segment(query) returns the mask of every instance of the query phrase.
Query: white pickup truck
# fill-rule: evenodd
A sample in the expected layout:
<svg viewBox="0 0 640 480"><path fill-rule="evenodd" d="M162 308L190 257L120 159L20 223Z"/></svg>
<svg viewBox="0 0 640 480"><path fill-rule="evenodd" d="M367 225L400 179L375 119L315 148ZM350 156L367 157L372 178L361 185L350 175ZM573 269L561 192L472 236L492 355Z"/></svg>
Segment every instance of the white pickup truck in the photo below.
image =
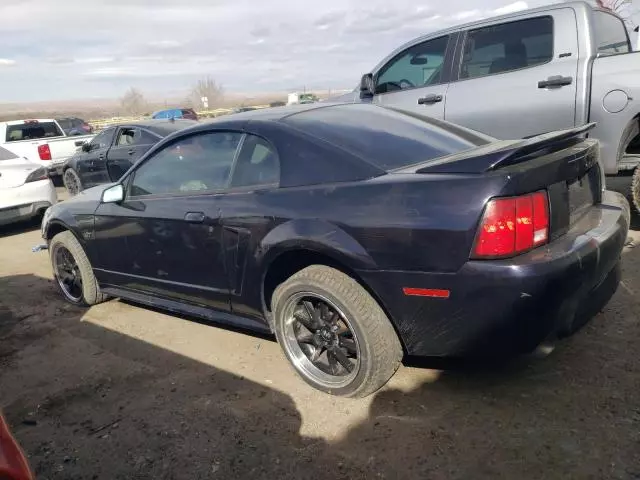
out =
<svg viewBox="0 0 640 480"><path fill-rule="evenodd" d="M94 135L74 136L67 136L64 131L54 119L34 119L32 120L20 120L0 122L0 146L4 147L16 154L44 167L50 175L60 175L65 161L74 154L83 143L91 139Z"/></svg>

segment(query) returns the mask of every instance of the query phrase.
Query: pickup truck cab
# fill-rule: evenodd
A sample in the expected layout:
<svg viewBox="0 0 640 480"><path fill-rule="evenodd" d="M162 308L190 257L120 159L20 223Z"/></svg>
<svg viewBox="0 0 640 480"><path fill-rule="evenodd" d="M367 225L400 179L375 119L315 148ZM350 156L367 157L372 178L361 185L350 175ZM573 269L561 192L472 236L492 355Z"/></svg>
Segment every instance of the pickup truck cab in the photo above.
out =
<svg viewBox="0 0 640 480"><path fill-rule="evenodd" d="M357 102L372 102L446 120L501 139L522 138L596 122L597 126L589 135L600 141L602 162L606 175L635 170L633 195L635 206L640 210L640 169L636 169L640 158L640 52L633 52L624 21L609 11L595 8L584 2L570 2L517 12L431 33L405 44L388 55L373 70L362 77L360 86L345 97Z"/></svg>
<svg viewBox="0 0 640 480"><path fill-rule="evenodd" d="M50 175L60 175L65 161L74 154L84 142L91 139L94 135L67 136L56 120L52 119L35 119L31 120L20 120L0 122L0 145L5 147L19 156L24 158L45 168Z"/></svg>

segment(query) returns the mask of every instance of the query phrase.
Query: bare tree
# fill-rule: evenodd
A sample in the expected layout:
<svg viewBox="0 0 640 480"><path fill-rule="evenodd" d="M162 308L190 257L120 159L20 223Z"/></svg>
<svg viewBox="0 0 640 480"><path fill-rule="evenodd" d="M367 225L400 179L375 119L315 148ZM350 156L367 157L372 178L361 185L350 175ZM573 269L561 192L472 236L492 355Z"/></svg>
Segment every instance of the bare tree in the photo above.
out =
<svg viewBox="0 0 640 480"><path fill-rule="evenodd" d="M210 77L206 77L206 78L199 80L195 86L192 89L190 97L191 101L191 105L201 108L213 108L221 103L224 97L224 91L222 85L217 83L215 80ZM208 106L203 105L202 98L206 98Z"/></svg>
<svg viewBox="0 0 640 480"><path fill-rule="evenodd" d="M633 0L595 0L597 6L600 8L606 9L616 13L622 18L629 29L633 30L636 26L632 18L634 12L630 11L633 6Z"/></svg>
<svg viewBox="0 0 640 480"><path fill-rule="evenodd" d="M139 115L143 113L147 108L147 103L142 93L138 89L131 87L125 94L121 99L121 105L125 113L131 115Z"/></svg>

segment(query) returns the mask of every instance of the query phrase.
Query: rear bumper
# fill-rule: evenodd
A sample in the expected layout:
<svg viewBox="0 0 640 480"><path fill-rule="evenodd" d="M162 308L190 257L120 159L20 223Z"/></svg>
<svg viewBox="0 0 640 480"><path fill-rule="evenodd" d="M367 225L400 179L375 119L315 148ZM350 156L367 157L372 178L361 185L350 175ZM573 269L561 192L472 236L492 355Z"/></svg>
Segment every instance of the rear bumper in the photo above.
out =
<svg viewBox="0 0 640 480"><path fill-rule="evenodd" d="M47 179L25 184L21 186L4 190L0 192L0 225L3 225L31 218L42 212L48 207L57 203L57 196L55 188L50 180Z"/></svg>
<svg viewBox="0 0 640 480"><path fill-rule="evenodd" d="M359 272L363 279L378 295L396 327L409 354L421 356L501 356L530 352L549 336L564 336L578 329L604 306L615 292L620 279L620 258L629 228L629 204L622 195L607 190L601 204L595 207L564 236L550 244L513 259L498 261L469 261L456 273L380 272ZM404 296L402 287L409 287L451 290L449 299Z"/></svg>

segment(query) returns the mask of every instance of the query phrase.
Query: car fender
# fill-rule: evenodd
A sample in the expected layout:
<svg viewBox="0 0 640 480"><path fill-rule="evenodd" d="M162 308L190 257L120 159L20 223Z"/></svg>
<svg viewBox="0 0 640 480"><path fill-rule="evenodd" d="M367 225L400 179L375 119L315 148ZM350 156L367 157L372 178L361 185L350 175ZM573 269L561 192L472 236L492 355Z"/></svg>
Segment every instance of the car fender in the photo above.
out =
<svg viewBox="0 0 640 480"><path fill-rule="evenodd" d="M259 244L256 254L257 263L263 266L263 275L265 274L269 266L278 256L289 251L301 249L308 250L322 254L340 263L353 270L369 270L378 268L375 261L358 241L338 226L330 222L317 219L297 219L280 224L266 235Z"/></svg>

